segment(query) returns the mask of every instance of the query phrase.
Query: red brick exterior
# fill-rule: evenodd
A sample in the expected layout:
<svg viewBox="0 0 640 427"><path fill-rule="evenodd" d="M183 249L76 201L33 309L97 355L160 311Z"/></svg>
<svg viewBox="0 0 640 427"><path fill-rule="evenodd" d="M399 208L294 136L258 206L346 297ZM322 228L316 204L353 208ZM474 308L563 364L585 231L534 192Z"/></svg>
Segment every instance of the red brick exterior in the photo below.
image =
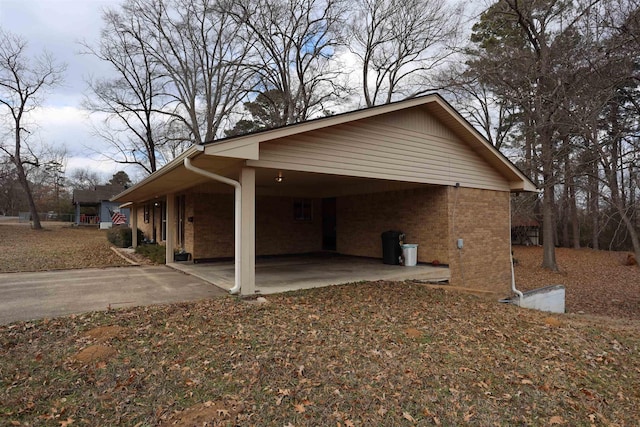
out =
<svg viewBox="0 0 640 427"><path fill-rule="evenodd" d="M321 250L322 236L321 199L312 199L313 211L312 220L298 221L293 218L293 197L260 197L256 198L256 255L277 255L315 252ZM186 217L193 217L193 222L185 224L185 249L192 254L194 259L226 258L234 257L234 196L230 194L188 193L186 197Z"/></svg>
<svg viewBox="0 0 640 427"><path fill-rule="evenodd" d="M510 192L503 192L477 189L448 187L448 203L450 223L451 244L449 248L449 261L452 284L465 287L507 294L510 288L511 279L510 240ZM458 250L456 244L458 238L463 238L463 248Z"/></svg>
<svg viewBox="0 0 640 427"><path fill-rule="evenodd" d="M436 260L443 264L448 264L449 252L447 248L448 227L447 222L447 188L434 186L409 190L359 195L337 198L337 251L344 254L382 258L381 233L388 230L402 231L406 236L405 243L418 243L418 262L431 262Z"/></svg>

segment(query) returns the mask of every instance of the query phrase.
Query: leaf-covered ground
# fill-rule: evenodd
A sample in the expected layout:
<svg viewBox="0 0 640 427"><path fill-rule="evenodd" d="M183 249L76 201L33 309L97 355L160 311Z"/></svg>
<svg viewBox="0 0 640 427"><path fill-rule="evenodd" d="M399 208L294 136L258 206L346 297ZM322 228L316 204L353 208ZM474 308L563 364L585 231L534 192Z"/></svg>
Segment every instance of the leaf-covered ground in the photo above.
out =
<svg viewBox="0 0 640 427"><path fill-rule="evenodd" d="M529 290L548 285L561 284L565 286L566 298L566 311L570 313L583 313L634 319L638 319L640 314L640 267L624 265L628 254L627 252L594 251L590 249L580 249L556 248L556 257L560 272L552 272L542 268L542 247L532 247L514 246L514 256L517 261L515 269L517 287L523 290Z"/></svg>
<svg viewBox="0 0 640 427"><path fill-rule="evenodd" d="M0 227L0 272L39 271L80 268L119 266L129 264L110 249L110 245L106 238L106 232L93 227L72 227L68 224L52 223L44 223L44 230L33 230L28 223L16 223L12 224L2 223Z"/></svg>
<svg viewBox="0 0 640 427"><path fill-rule="evenodd" d="M640 415L640 374L639 269L622 265L625 254L558 249L559 274L540 270L541 248L516 248L518 288L527 289L559 283L566 285L568 315L549 315L428 286L381 282L356 284L271 296L266 304L229 297L193 303L129 309L0 326L0 425L86 426L227 425L283 426L430 425L636 425ZM111 251L101 230L52 227L43 232L2 224L0 228L0 266L3 271L29 271L125 264Z"/></svg>
<svg viewBox="0 0 640 427"><path fill-rule="evenodd" d="M0 327L0 421L6 425L126 425L133 426L178 425L308 426L499 425L636 425L640 415L640 324L631 320L593 320L583 315L549 315L422 285L379 282L344 285L268 297L267 304L227 297L195 303L111 311Z"/></svg>

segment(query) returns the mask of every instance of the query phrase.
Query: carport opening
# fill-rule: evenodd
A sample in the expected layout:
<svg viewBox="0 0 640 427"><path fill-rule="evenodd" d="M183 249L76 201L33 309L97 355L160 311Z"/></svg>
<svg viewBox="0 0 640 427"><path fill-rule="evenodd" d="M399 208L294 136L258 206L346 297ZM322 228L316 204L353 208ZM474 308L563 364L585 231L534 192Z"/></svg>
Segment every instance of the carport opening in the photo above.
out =
<svg viewBox="0 0 640 427"><path fill-rule="evenodd" d="M322 199L322 249L325 251L336 251L337 239L337 222L336 201L335 197Z"/></svg>
<svg viewBox="0 0 640 427"><path fill-rule="evenodd" d="M401 230L406 236L405 243L419 244L417 260L419 264L449 264L447 245L449 228L447 187L439 186L308 173L283 172L286 179L278 184L272 179L278 171L258 169L256 186L255 249L256 259L261 256L302 255L323 252L377 259L382 263L383 255L381 233L390 230ZM211 184L186 193L184 217L195 219L186 223L184 234L187 248L193 255L192 260L199 263L233 259L234 249L233 220L233 195L231 189Z"/></svg>

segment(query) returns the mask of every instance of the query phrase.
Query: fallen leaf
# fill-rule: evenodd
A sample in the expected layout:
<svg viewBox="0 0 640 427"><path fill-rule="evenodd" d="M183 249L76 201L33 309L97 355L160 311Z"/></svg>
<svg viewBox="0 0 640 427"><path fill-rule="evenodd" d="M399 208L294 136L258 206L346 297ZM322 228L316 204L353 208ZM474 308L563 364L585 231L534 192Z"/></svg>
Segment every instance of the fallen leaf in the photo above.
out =
<svg viewBox="0 0 640 427"><path fill-rule="evenodd" d="M404 418L412 422L415 422L415 419L407 412L403 412L403 418Z"/></svg>
<svg viewBox="0 0 640 427"><path fill-rule="evenodd" d="M295 411L299 413L304 413L306 409L305 408L304 404L300 403L294 405Z"/></svg>
<svg viewBox="0 0 640 427"><path fill-rule="evenodd" d="M281 389L281 387L277 393L283 396L290 396L290 389Z"/></svg>
<svg viewBox="0 0 640 427"><path fill-rule="evenodd" d="M550 418L549 423L550 425L563 424L565 423L565 420L560 416L554 416Z"/></svg>
<svg viewBox="0 0 640 427"><path fill-rule="evenodd" d="M418 338L422 336L422 332L414 328L409 328L404 331L407 336L411 338Z"/></svg>
<svg viewBox="0 0 640 427"><path fill-rule="evenodd" d="M72 424L73 424L74 420L71 418L67 418L67 420L59 422L61 427L66 427Z"/></svg>
<svg viewBox="0 0 640 427"><path fill-rule="evenodd" d="M560 327L562 324L560 320L554 317L546 317L544 320L544 322L547 326L552 327Z"/></svg>
<svg viewBox="0 0 640 427"><path fill-rule="evenodd" d="M350 420L345 420L345 427L355 427L355 424Z"/></svg>

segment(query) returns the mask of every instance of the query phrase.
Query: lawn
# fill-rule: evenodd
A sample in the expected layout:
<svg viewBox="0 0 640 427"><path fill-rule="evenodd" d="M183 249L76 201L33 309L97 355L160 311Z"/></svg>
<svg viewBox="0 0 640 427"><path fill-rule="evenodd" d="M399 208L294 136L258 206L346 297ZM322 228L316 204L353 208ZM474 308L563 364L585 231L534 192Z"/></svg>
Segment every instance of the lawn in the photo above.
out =
<svg viewBox="0 0 640 427"><path fill-rule="evenodd" d="M634 292L639 271L621 265L616 254L587 251L559 251L560 273L539 272L539 248L516 248L518 286L525 288L539 284L566 283L569 299L580 292L581 282L591 293L587 305L574 298L566 302L572 314L550 315L447 290L417 284L383 282L361 283L269 296L265 304L229 296L199 302L116 310L0 326L0 425L98 425L159 426L179 425L306 426L517 425L636 425L640 415L640 328L638 303L610 303L616 285ZM614 308L609 317L594 305L599 299ZM573 267L580 259L584 266Z"/></svg>
<svg viewBox="0 0 640 427"><path fill-rule="evenodd" d="M110 250L110 245L106 238L106 231L91 227L73 227L68 224L50 222L44 223L44 230L33 230L28 223L17 223L9 224L2 222L0 226L0 272L37 271L93 267L104 267L129 265L126 261Z"/></svg>

